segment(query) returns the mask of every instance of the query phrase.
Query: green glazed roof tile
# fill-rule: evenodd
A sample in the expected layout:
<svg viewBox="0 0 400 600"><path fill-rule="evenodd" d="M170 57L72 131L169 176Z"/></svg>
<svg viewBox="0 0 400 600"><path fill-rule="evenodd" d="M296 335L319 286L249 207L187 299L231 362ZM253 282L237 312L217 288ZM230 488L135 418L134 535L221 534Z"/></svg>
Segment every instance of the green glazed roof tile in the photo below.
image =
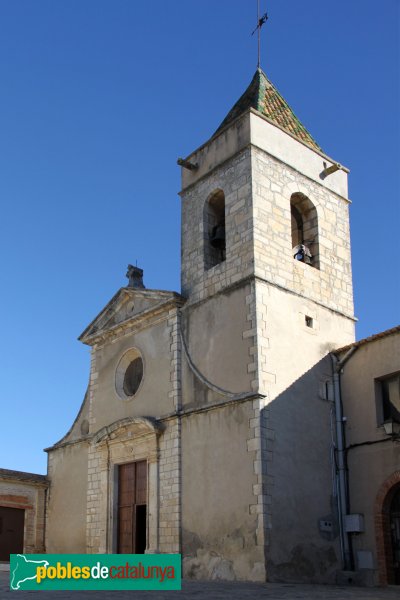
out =
<svg viewBox="0 0 400 600"><path fill-rule="evenodd" d="M314 149L322 150L307 130L298 119L291 108L271 82L268 79L262 70L258 68L249 86L230 111L216 131L214 135L228 125L249 108L253 108L296 138Z"/></svg>

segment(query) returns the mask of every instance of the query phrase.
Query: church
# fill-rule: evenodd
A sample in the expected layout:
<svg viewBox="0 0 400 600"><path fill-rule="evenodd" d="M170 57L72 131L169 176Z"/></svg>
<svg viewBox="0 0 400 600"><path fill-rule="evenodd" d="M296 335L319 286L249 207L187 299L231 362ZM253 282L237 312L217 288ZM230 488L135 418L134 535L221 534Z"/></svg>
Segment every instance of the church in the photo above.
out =
<svg viewBox="0 0 400 600"><path fill-rule="evenodd" d="M181 292L147 289L142 269L129 265L126 283L78 338L91 348L90 382L79 413L65 436L48 449L48 476L0 470L0 518L12 524L13 535L6 539L0 532L0 561L11 552L84 553L181 553L185 578L263 581L351 582L369 584L400 583L400 470L399 327L355 343L349 224L348 169L326 155L259 67L247 88L208 141L179 162L182 171Z"/></svg>

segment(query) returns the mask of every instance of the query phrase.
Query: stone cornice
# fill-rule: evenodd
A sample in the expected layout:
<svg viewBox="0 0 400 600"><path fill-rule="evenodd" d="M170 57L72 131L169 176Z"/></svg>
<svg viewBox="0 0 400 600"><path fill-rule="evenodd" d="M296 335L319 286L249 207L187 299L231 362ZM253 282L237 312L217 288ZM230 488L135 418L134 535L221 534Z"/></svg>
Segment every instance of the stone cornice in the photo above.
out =
<svg viewBox="0 0 400 600"><path fill-rule="evenodd" d="M113 442L112 434L119 430L129 427L136 426L142 430L138 432L138 438L147 435L154 435L159 436L162 432L164 428L162 424L162 419L157 419L150 416L140 416L138 417L127 417L114 422L109 425L103 427L97 431L82 438L63 442L62 440L50 447L44 449L45 452L56 450L69 446L82 443L86 443L87 445L100 443L111 438ZM0 471L0 480L1 478L1 469Z"/></svg>
<svg viewBox="0 0 400 600"><path fill-rule="evenodd" d="M135 332L151 326L168 318L168 312L174 308L178 309L184 305L185 299L177 294L169 299L160 303L126 320L116 324L106 329L97 331L91 335L85 333L80 336L79 340L86 344L91 346L101 344L110 338L128 333Z"/></svg>
<svg viewBox="0 0 400 600"><path fill-rule="evenodd" d="M334 313L349 319L355 323L359 320L353 315L330 306L322 302L312 299L308 296L290 288L261 277L253 273L245 276L241 279L233 283L214 293L212 297L223 295L229 293L233 290L241 287L252 282L259 282L284 291L290 294L306 300L310 300L315 304ZM208 302L211 296L206 297L192 302L188 301L184 309L190 309ZM298 263L299 265L303 265L303 263Z"/></svg>

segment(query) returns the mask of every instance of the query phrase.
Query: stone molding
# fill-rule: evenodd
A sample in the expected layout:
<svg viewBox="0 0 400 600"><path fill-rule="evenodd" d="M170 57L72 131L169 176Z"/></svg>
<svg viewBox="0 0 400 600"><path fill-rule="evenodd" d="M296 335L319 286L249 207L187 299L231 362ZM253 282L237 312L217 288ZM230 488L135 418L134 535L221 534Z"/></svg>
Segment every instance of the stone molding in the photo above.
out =
<svg viewBox="0 0 400 600"><path fill-rule="evenodd" d="M167 297L160 299L160 302L127 319L108 327L107 324L111 318L105 319L103 314L106 310L111 311L114 307L116 312L118 295L122 292L118 292L115 298L105 308L100 314L86 329L78 339L88 345L100 345L105 341L111 338L142 330L166 319L171 308L178 308L184 304L185 299L174 292L162 292ZM95 329L97 319L100 323L100 329ZM125 294L131 294L124 289ZM137 289L132 293L137 294Z"/></svg>
<svg viewBox="0 0 400 600"><path fill-rule="evenodd" d="M88 463L87 530L87 552L92 553L109 553L116 552L117 530L117 512L118 466L125 463L146 460L148 467L148 491L147 495L148 517L147 545L146 553L167 552L179 552L180 546L180 421L178 417L170 419L165 426L155 419L147 417L121 419L110 426L101 428L93 437L89 448Z"/></svg>
<svg viewBox="0 0 400 600"><path fill-rule="evenodd" d="M161 423L152 417L146 417L129 417L122 419L102 428L94 434L91 440L92 445L102 442L108 437L113 438L113 433L122 428L130 426L138 426L136 433L136 436L144 435L150 433L154 433L155 435L159 435L163 432L163 427Z"/></svg>

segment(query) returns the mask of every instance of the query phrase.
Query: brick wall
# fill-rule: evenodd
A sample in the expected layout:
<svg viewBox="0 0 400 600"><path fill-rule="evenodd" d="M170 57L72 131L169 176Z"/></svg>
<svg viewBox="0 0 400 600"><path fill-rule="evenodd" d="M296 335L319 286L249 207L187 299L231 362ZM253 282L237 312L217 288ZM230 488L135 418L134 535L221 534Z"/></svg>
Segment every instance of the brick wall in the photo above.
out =
<svg viewBox="0 0 400 600"><path fill-rule="evenodd" d="M11 508L21 509L25 510L24 538L24 553L43 553L45 550L44 538L45 500L46 486L38 485L34 483L15 481L0 479L0 506Z"/></svg>

